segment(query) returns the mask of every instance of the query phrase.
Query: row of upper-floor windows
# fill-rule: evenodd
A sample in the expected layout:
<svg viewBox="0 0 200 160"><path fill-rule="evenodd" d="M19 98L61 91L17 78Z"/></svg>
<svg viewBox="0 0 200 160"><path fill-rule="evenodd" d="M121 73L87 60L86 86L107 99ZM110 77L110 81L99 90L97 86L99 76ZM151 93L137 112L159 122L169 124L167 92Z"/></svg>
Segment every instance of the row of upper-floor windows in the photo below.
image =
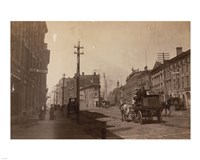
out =
<svg viewBox="0 0 200 160"><path fill-rule="evenodd" d="M189 87L190 87L190 76L185 76L187 77L183 77L179 78L166 81L166 87L169 89L173 89L171 88L176 89L181 89L181 88L183 89ZM164 87L163 83L156 83L158 84L153 84L153 88L155 88Z"/></svg>
<svg viewBox="0 0 200 160"><path fill-rule="evenodd" d="M11 39L11 57L16 61L22 66L27 69L37 67L37 69L44 68L42 69L46 68L46 63L44 59L42 60L39 56L39 54L38 53L40 52L38 48L36 47L31 48L31 47L28 48L24 41L18 37L14 36L12 36ZM37 55L35 54L35 56L33 55L33 51L35 53L37 53L39 57L34 57ZM34 48L34 50L32 49Z"/></svg>
<svg viewBox="0 0 200 160"><path fill-rule="evenodd" d="M43 41L45 34L42 27L40 22L11 22L11 34L14 34L19 37L23 37L22 38L30 40L31 39L36 40L34 41L39 42Z"/></svg>
<svg viewBox="0 0 200 160"><path fill-rule="evenodd" d="M23 42L18 41L14 44L11 44L11 57L16 60L19 64L25 68L27 68L27 69L32 66L34 62L31 56L30 51L21 43Z"/></svg>

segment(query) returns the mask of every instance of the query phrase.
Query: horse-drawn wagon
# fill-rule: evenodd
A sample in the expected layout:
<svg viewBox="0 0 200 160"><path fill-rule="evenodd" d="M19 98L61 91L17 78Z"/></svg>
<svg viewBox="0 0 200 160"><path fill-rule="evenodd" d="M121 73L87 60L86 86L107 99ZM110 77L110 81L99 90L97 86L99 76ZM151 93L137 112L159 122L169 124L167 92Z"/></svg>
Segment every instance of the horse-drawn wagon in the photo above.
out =
<svg viewBox="0 0 200 160"><path fill-rule="evenodd" d="M139 122L141 124L143 123L143 119L152 121L153 119L153 117L157 117L158 122L162 121L161 120L161 117L162 107L160 103L159 96L158 94L152 93L148 93L148 94L141 98L141 101L138 105L137 103L133 106L133 110L132 111L131 116L133 120L133 122Z"/></svg>
<svg viewBox="0 0 200 160"><path fill-rule="evenodd" d="M77 111L77 98L69 98L69 101L67 105L67 115L68 119L71 113L76 113Z"/></svg>

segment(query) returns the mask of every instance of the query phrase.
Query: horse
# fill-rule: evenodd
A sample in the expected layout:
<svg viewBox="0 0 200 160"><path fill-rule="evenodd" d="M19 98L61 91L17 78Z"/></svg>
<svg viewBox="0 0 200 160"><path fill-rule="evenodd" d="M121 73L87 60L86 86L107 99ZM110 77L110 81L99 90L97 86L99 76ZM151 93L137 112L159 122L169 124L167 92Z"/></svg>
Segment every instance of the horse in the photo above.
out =
<svg viewBox="0 0 200 160"><path fill-rule="evenodd" d="M124 103L123 104L120 100L119 107L119 108L121 112L122 117L122 121L126 120L127 121L129 117L129 115L131 112L132 105L131 105Z"/></svg>
<svg viewBox="0 0 200 160"><path fill-rule="evenodd" d="M165 116L167 116L167 109L169 111L168 115L169 117L171 113L171 109L169 108L171 108L171 104L170 103L162 102L161 104L162 108L161 113L164 109L165 111Z"/></svg>

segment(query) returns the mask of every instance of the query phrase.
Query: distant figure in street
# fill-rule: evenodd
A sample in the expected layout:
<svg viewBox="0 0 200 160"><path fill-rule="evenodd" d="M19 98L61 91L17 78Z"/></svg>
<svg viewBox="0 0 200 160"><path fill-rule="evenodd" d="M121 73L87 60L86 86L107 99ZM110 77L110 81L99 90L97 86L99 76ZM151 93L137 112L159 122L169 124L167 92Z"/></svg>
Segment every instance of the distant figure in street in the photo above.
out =
<svg viewBox="0 0 200 160"><path fill-rule="evenodd" d="M52 105L50 108L50 120L53 120L55 118L54 113L54 109Z"/></svg>
<svg viewBox="0 0 200 160"><path fill-rule="evenodd" d="M167 117L167 109L169 111L168 116L170 116L171 112L170 106L171 108L171 102L172 98L170 94L170 96L164 104L163 106L165 110L165 114Z"/></svg>
<svg viewBox="0 0 200 160"><path fill-rule="evenodd" d="M177 110L178 108L178 103L176 99L174 102L175 109Z"/></svg>
<svg viewBox="0 0 200 160"><path fill-rule="evenodd" d="M40 109L39 119L42 120L46 119L45 118L45 108L44 103Z"/></svg>
<svg viewBox="0 0 200 160"><path fill-rule="evenodd" d="M64 106L66 105L62 105L61 108L61 112L64 113Z"/></svg>

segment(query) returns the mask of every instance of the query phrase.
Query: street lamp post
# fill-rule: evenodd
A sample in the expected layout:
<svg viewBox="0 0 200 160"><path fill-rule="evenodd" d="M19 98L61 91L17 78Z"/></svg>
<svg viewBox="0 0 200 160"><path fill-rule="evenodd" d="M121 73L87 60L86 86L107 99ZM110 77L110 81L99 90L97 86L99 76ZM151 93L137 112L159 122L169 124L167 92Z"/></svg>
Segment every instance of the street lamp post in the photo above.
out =
<svg viewBox="0 0 200 160"><path fill-rule="evenodd" d="M75 51L74 54L77 54L77 66L76 81L76 91L77 105L76 114L76 118L78 125L80 122L79 114L80 108L80 101L79 103L80 95L80 89L79 85L80 71L80 54L84 54L83 52L79 52L81 51L79 50L84 48L80 46L80 41L78 41L78 45L76 47L76 45L73 47L77 49L76 53Z"/></svg>

